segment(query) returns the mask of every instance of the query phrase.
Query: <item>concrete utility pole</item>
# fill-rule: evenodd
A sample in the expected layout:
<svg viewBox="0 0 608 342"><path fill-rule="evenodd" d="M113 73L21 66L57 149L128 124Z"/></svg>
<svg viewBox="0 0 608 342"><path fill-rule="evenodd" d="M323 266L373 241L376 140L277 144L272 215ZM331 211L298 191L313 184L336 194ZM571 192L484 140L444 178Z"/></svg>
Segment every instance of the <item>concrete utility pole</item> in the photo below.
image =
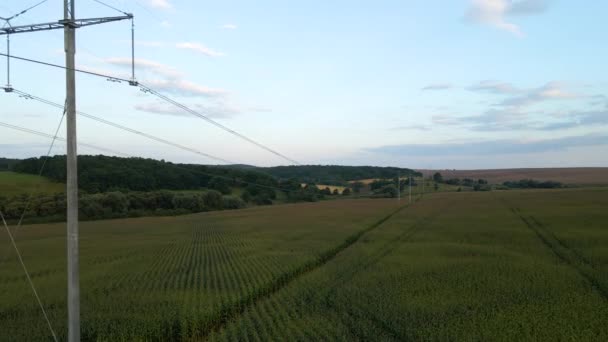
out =
<svg viewBox="0 0 608 342"><path fill-rule="evenodd" d="M76 95L75 72L75 34L76 28L74 24L75 16L74 0L64 0L64 40L66 67L66 115L67 137L67 247L68 309L68 341L80 341L80 298L79 275L79 235L78 212L78 189L77 166L77 141L76 118Z"/></svg>
<svg viewBox="0 0 608 342"><path fill-rule="evenodd" d="M77 146L76 103L75 64L75 33L77 28L127 19L133 19L133 15L127 13L123 16L83 19L75 19L75 0L64 0L64 16L63 20L38 24L5 27L0 29L0 35L7 35L58 29L64 29L64 43L66 67L66 115L67 137L67 217L67 244L68 326L68 341L73 342L80 341L80 298L79 275L79 236L78 213ZM9 74L7 79L9 84L4 90L8 92L12 91Z"/></svg>

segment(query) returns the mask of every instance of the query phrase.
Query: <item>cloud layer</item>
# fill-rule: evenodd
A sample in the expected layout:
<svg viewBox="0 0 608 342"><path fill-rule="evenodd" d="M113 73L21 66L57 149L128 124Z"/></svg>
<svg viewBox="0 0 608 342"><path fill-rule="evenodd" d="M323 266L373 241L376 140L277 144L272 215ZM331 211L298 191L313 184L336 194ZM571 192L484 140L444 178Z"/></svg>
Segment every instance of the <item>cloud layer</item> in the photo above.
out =
<svg viewBox="0 0 608 342"><path fill-rule="evenodd" d="M170 0L144 0L145 4L153 8L164 10L168 10L173 8L173 6Z"/></svg>
<svg viewBox="0 0 608 342"><path fill-rule="evenodd" d="M577 127L597 125L608 125L608 100L603 94L591 96L572 91L566 83L553 81L535 88L520 88L509 83L493 80L485 80L466 88L467 90L501 98L497 101L494 97L486 110L478 114L460 116L450 115L433 115L432 120L433 124L440 126L453 126L476 131L553 130L561 130ZM560 104L561 108L562 103L574 104L580 108L554 110L552 105ZM580 103L586 99L592 99L590 104Z"/></svg>
<svg viewBox="0 0 608 342"><path fill-rule="evenodd" d="M581 136L572 136L553 139L529 141L517 140L496 140L472 142L461 143L425 144L410 144L382 146L373 148L365 149L368 152L400 156L424 157L463 156L498 155L523 154L545 152L562 151L575 147L583 147L603 145L608 145L608 135L585 135Z"/></svg>
<svg viewBox="0 0 608 342"><path fill-rule="evenodd" d="M420 89L423 90L446 90L454 88L455 87L451 84L449 83L437 83L433 84L430 84Z"/></svg>
<svg viewBox="0 0 608 342"><path fill-rule="evenodd" d="M507 17L522 15L531 15L543 13L547 10L550 4L550 0L471 0L471 4L469 9L466 14L466 18L473 22L494 27L511 33L518 36L523 36L523 32L519 26L511 22Z"/></svg>
<svg viewBox="0 0 608 342"><path fill-rule="evenodd" d="M224 53L216 51L210 48L209 48L202 44L193 42L182 42L175 44L176 48L181 49L191 50L210 57L221 57L225 55Z"/></svg>

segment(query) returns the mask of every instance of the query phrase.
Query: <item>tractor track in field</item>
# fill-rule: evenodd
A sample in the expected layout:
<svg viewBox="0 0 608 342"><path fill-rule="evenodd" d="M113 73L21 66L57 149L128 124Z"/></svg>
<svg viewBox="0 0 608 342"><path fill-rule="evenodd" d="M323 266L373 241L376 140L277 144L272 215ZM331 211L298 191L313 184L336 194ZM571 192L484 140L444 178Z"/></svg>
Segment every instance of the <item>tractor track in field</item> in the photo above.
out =
<svg viewBox="0 0 608 342"><path fill-rule="evenodd" d="M198 327L195 338L206 339L213 332L219 331L223 328L230 322L236 319L240 316L248 309L254 306L260 301L269 297L303 276L323 266L333 259L339 254L360 240L362 236L377 228L401 211L411 206L408 204L398 208L371 225L349 236L339 245L322 253L316 258L288 272L284 273L269 283L236 302L231 303L224 306L203 326ZM176 336L167 336L170 338L180 338Z"/></svg>
<svg viewBox="0 0 608 342"><path fill-rule="evenodd" d="M546 248L547 248L561 261L576 271L579 275L590 283L592 287L603 299L608 301L608 287L600 281L595 275L598 271L594 265L586 258L558 238L540 221L532 215L525 215L519 208L509 205L506 201L502 200L503 204L529 228L533 232Z"/></svg>
<svg viewBox="0 0 608 342"><path fill-rule="evenodd" d="M416 234L433 222L439 217L446 207L450 206L451 202L437 208L429 214L417 220L395 238L379 247L376 252L361 261L353 268L339 275L331 283L323 287L326 288L324 292L325 304L330 308L337 309L332 299L334 299L339 286L353 279L356 275L378 263L385 257L397 249L402 243L406 242ZM400 332L395 330L370 312L366 311L364 315L352 309L347 309L347 313L354 317L364 317L371 322L378 328L397 340L403 340L407 338ZM365 311L358 307L359 311Z"/></svg>

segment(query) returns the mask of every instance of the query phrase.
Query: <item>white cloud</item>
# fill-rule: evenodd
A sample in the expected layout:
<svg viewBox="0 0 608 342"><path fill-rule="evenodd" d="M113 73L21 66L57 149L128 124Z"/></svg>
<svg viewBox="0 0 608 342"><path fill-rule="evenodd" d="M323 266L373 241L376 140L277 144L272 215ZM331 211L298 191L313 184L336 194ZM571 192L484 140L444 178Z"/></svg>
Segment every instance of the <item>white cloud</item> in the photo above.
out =
<svg viewBox="0 0 608 342"><path fill-rule="evenodd" d="M155 89L164 91L178 95L187 96L219 97L227 94L226 90L212 88L204 86L202 86L190 81L179 79L154 79L146 81L146 84Z"/></svg>
<svg viewBox="0 0 608 342"><path fill-rule="evenodd" d="M525 0L513 1L511 0L509 5L507 14L512 15L526 15L539 14L545 12L548 8L550 4L551 0Z"/></svg>
<svg viewBox="0 0 608 342"><path fill-rule="evenodd" d="M105 75L112 77L126 79L131 77L131 75L125 72L118 73L104 68L92 67L91 66L78 64L77 67L78 69L89 72Z"/></svg>
<svg viewBox="0 0 608 342"><path fill-rule="evenodd" d="M497 105L504 106L523 107L549 100L575 99L582 96L566 89L566 85L562 83L553 81L546 84L544 86L526 91L524 95L506 99Z"/></svg>
<svg viewBox="0 0 608 342"><path fill-rule="evenodd" d="M160 26L164 28L168 28L172 27L172 25L169 21L165 20L164 20L160 22Z"/></svg>
<svg viewBox="0 0 608 342"><path fill-rule="evenodd" d="M391 131L414 130L425 131L430 131L432 128L430 126L422 125L409 125L407 126L398 126L390 128Z"/></svg>
<svg viewBox="0 0 608 342"><path fill-rule="evenodd" d="M192 50L207 56L212 57L220 57L225 55L225 54L214 50L207 47L199 43L189 42L181 42L183 43L178 43L177 42L176 47L180 49L185 49Z"/></svg>
<svg viewBox="0 0 608 342"><path fill-rule="evenodd" d="M143 59L135 58L135 64L136 70L146 70L168 78L180 78L184 75L181 72L174 68L154 61ZM119 66L130 67L132 62L131 58L125 57L113 57L103 60L107 63Z"/></svg>
<svg viewBox="0 0 608 342"><path fill-rule="evenodd" d="M241 113L241 109L235 106L219 100L217 103L211 105L198 103L196 104L189 104L188 107L193 109L199 113L211 118L229 118ZM139 104L135 106L136 110L152 113L165 115L191 117L193 115L177 107L159 102L149 103Z"/></svg>
<svg viewBox="0 0 608 342"><path fill-rule="evenodd" d="M137 104L133 107L137 110L152 113L166 115L188 117L192 115L185 111L174 106L171 106L163 103L155 102L149 103Z"/></svg>
<svg viewBox="0 0 608 342"><path fill-rule="evenodd" d="M509 83L492 80L486 80L478 82L479 83L469 87L466 89L473 91L481 91L499 94L511 94L518 93L521 91Z"/></svg>
<svg viewBox="0 0 608 342"><path fill-rule="evenodd" d="M505 30L519 36L524 35L517 25L507 22L505 17L509 4L508 0L472 0L472 5L467 14L468 18L476 22L493 26L500 29Z"/></svg>
<svg viewBox="0 0 608 342"><path fill-rule="evenodd" d="M447 83L438 83L436 84L431 84L424 87L420 90L446 90L454 88L455 87L451 84Z"/></svg>
<svg viewBox="0 0 608 342"><path fill-rule="evenodd" d="M517 88L508 83L496 81L483 81L466 89L473 91L487 92L506 96L502 101L493 104L481 114L458 116L435 115L432 122L437 125L450 126L456 126L476 131L555 130L561 130L575 127L597 125L604 125L608 123L608 115L605 110L597 109L598 100L602 101L603 95L590 96L572 91L567 84L555 81L549 82L542 86L535 88ZM562 105L560 110L550 109L542 104L549 102L584 99L589 98L596 100L584 107L572 110L565 109Z"/></svg>
<svg viewBox="0 0 608 342"><path fill-rule="evenodd" d="M165 10L172 9L173 5L171 4L170 0L144 0L146 4L147 5L153 8Z"/></svg>
<svg viewBox="0 0 608 342"><path fill-rule="evenodd" d="M518 36L523 36L523 32L519 26L509 21L507 18L509 16L538 14L543 12L549 7L549 0L471 0L471 5L466 15L468 19L478 23L492 26L509 32Z"/></svg>
<svg viewBox="0 0 608 342"><path fill-rule="evenodd" d="M236 30L238 28L237 25L233 24L225 24L220 27L223 29L232 30Z"/></svg>

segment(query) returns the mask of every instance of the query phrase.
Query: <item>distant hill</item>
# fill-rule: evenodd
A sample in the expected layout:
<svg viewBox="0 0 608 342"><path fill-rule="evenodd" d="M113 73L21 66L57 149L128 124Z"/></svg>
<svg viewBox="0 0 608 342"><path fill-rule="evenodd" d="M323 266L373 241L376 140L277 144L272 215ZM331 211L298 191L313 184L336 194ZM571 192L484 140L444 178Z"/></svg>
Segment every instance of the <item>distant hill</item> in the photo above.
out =
<svg viewBox="0 0 608 342"><path fill-rule="evenodd" d="M152 191L165 189L172 190L185 190L205 188L219 189L226 186L235 187L247 187L250 182L269 187L294 188L303 183L307 184L311 183L338 186L348 186L350 181L369 179L391 179L399 174L404 176L410 173L419 176L420 174L408 168L361 166L315 165L264 167L257 167L249 165L217 165L179 164L151 159L139 158L124 158L99 155L80 155L78 160L79 166L79 188L92 193L115 190ZM66 178L65 155L48 158L43 175L56 182L64 183ZM37 174L45 158L29 158L12 163L10 167L16 172L32 174Z"/></svg>
<svg viewBox="0 0 608 342"><path fill-rule="evenodd" d="M179 164L151 159L137 158L124 158L99 155L79 155L78 160L79 171L78 175L80 188L92 193L123 189L136 191L175 190L185 190L205 188L215 189L219 191L228 186L244 186L248 183L254 183L276 188L278 183L273 177L265 173L249 169L232 168L189 164ZM51 157L47 162L42 175L56 182L65 182L66 176L66 162L65 155ZM44 158L28 158L20 161L13 166L14 172L37 174L43 162Z"/></svg>
<svg viewBox="0 0 608 342"><path fill-rule="evenodd" d="M431 176L436 172L440 172L444 179L455 178L467 178L476 179L480 178L488 180L490 183L497 184L507 181L515 181L523 179L532 179L542 181L554 181L572 185L608 185L608 167L579 167L577 168L527 168L505 169L467 170L416 170L423 173L425 177Z"/></svg>

